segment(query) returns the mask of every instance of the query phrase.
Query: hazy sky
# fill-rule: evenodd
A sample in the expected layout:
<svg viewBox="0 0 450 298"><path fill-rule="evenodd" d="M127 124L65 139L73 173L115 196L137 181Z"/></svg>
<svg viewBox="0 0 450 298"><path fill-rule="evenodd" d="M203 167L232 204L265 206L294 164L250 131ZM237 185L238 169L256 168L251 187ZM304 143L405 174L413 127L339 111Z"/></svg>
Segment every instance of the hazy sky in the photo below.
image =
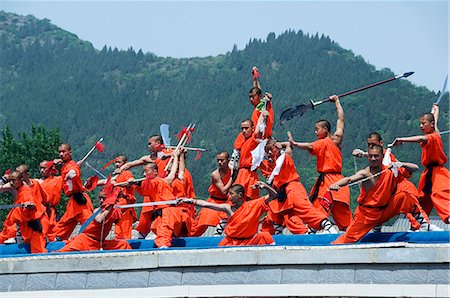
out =
<svg viewBox="0 0 450 298"><path fill-rule="evenodd" d="M223 54L231 50L235 43L242 50L251 38L265 38L271 31L278 35L288 29L301 30L314 34L318 32L329 36L343 47L363 57L378 68L388 67L398 74L410 71L416 71L414 75L408 78L415 84L437 91L441 89L444 79L448 72L449 40L448 21L449 1L287 1L283 2L267 1L159 1L94 1L8 1L0 0L0 10L22 14L31 14L39 18L48 18L54 24L77 35L81 39L89 41L99 50L105 45L125 49L131 47L161 56L184 57L205 56Z"/></svg>

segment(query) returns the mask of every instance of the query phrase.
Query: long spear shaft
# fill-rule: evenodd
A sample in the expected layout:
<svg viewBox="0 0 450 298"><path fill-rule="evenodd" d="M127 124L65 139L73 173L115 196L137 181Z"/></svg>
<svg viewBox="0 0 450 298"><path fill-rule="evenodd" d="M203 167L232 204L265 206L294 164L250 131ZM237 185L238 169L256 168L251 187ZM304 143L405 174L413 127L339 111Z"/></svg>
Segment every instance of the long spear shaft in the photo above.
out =
<svg viewBox="0 0 450 298"><path fill-rule="evenodd" d="M283 111L280 117L280 122L282 125L285 121L289 120L298 115L303 115L308 109L314 110L314 107L322 104L331 100L327 98L316 102L312 100L307 104L301 104ZM362 87L355 89L339 95L337 97L341 98L358 92L372 88L376 86L390 82L398 79L403 77L405 78L413 74L415 72L408 72L401 75L397 75L388 79L384 80Z"/></svg>
<svg viewBox="0 0 450 298"><path fill-rule="evenodd" d="M96 148L96 144L101 143L103 140L103 138L100 138L94 145L86 154L79 162L79 164L82 164L92 153Z"/></svg>

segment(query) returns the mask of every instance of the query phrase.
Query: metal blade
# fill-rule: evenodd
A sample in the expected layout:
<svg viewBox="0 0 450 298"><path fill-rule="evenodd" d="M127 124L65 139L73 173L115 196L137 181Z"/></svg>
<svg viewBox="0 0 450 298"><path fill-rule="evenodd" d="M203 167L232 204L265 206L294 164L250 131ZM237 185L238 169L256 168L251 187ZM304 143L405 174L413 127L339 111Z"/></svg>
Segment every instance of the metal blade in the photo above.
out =
<svg viewBox="0 0 450 298"><path fill-rule="evenodd" d="M161 136L163 140L163 142L165 146L169 146L171 140L169 130L169 125L167 124L161 124L160 126L160 130Z"/></svg>
<svg viewBox="0 0 450 298"><path fill-rule="evenodd" d="M298 105L293 108L290 108L282 112L282 114L280 116L280 125L282 125L287 121L298 115L299 116L301 116L307 111L314 108L312 103L308 103L310 104L302 104Z"/></svg>

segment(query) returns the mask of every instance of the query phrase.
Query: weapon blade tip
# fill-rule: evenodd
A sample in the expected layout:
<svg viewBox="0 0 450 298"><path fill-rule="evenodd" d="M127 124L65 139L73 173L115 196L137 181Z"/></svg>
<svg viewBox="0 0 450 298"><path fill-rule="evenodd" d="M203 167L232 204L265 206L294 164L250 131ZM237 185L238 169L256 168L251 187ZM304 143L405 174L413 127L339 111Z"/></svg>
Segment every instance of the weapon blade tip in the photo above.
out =
<svg viewBox="0 0 450 298"><path fill-rule="evenodd" d="M407 72L403 75L404 77L405 78L410 76L415 73L412 71L411 72Z"/></svg>

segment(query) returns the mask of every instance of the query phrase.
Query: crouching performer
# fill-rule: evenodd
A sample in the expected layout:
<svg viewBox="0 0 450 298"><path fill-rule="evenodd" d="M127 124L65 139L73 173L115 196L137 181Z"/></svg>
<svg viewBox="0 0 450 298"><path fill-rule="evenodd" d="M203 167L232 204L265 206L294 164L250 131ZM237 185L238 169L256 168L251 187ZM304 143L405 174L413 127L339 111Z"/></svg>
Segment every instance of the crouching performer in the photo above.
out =
<svg viewBox="0 0 450 298"><path fill-rule="evenodd" d="M226 235L219 244L219 246L238 246L261 245L275 244L271 235L267 232L258 233L259 220L262 214L269 210L268 203L277 197L277 192L264 182L259 181L251 187L268 190L268 195L252 200L245 202L245 190L243 186L238 184L231 186L229 190L230 204L217 204L195 199L182 199L181 203L190 203L203 208L203 207L224 212L228 215L228 219L226 227L224 231Z"/></svg>
<svg viewBox="0 0 450 298"><path fill-rule="evenodd" d="M358 182L362 182L361 192L358 198L359 205L355 211L354 218L344 234L337 238L332 244L354 243L363 238L372 228L385 222L391 218L401 213L407 213L414 210L417 200L413 195L406 191L396 192L397 185L405 178L407 178L414 172L418 170L418 166L411 163L391 163L388 167L382 165L383 155L383 148L377 145L373 145L368 151L368 157L370 166L349 177L344 178L329 186L330 190L334 191L338 190L343 186Z"/></svg>
<svg viewBox="0 0 450 298"><path fill-rule="evenodd" d="M120 198L121 198L125 195L119 189L115 189L113 193L107 196L105 191L101 191L99 194L100 205L101 210L95 217L93 221L78 235L72 239L61 249L56 252L82 251L99 250L101 249L106 250L124 250L131 249L131 247L127 241L123 240L105 240L110 231L114 223L116 223L121 219L122 214L120 209L115 209L114 206ZM97 213L98 209L96 209L93 214Z"/></svg>

